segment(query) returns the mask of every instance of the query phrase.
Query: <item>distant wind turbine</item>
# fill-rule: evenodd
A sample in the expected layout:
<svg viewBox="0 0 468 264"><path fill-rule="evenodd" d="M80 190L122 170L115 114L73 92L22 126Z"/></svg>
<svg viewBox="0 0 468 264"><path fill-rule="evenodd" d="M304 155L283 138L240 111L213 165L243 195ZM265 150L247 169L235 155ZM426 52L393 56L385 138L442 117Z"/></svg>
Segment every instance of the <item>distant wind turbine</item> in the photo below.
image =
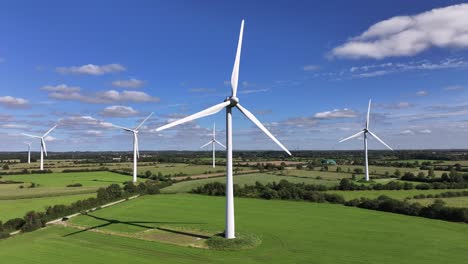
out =
<svg viewBox="0 0 468 264"><path fill-rule="evenodd" d="M291 155L287 148L280 143L265 127L251 112L239 104L239 99L237 96L237 91L239 75L240 58L242 45L243 32L244 24L244 20L242 20L237 50L231 80L232 94L221 103L189 116L157 128L156 130L160 131L203 117L215 114L226 108L226 142L227 146L226 153L227 158L226 171L226 223L225 238L230 239L235 238L234 209L233 183L232 162L232 150L233 146L232 141L232 108L236 108L250 120L286 152Z"/></svg>
<svg viewBox="0 0 468 264"><path fill-rule="evenodd" d="M32 163L31 162L31 144L33 143L29 142L24 142L27 146L28 144L28 164Z"/></svg>
<svg viewBox="0 0 468 264"><path fill-rule="evenodd" d="M133 158L133 182L136 183L137 181L137 160L139 157L139 152L138 133L138 129L154 114L152 113L142 121L137 127L133 129L115 125L112 124L114 127L122 129L129 132L133 133L133 153L134 151Z"/></svg>
<svg viewBox="0 0 468 264"><path fill-rule="evenodd" d="M214 169L216 165L215 158L215 148L216 144L218 144L224 148L226 149L226 147L218 141L216 140L215 129L215 125L214 123L213 130L212 138L209 142L199 148L203 148L211 144L212 146L212 153L213 163L213 167Z"/></svg>
<svg viewBox="0 0 468 264"><path fill-rule="evenodd" d="M368 151L367 136L368 132L371 135L389 149L393 151L393 149L376 135L376 134L372 133L369 129L370 116L371 100L369 100L367 115L365 127L363 130L347 138L343 139L339 141L340 143L359 136L362 134L364 135L364 142L365 162L365 180L369 182L369 177L368 158Z"/></svg>
<svg viewBox="0 0 468 264"><path fill-rule="evenodd" d="M56 125L55 125L50 129L42 136L37 136L24 133L21 134L30 137L40 139L41 143L41 152L40 169L41 171L44 170L43 164L44 160L44 153L46 157L47 155L47 150L45 142L45 138L58 126Z"/></svg>

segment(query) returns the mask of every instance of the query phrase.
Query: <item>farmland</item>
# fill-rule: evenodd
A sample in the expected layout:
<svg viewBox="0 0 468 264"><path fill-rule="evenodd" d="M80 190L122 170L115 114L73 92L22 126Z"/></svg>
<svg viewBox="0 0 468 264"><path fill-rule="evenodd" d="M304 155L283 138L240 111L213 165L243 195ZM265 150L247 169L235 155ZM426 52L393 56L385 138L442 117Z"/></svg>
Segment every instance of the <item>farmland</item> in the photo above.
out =
<svg viewBox="0 0 468 264"><path fill-rule="evenodd" d="M92 213L96 218L84 215L72 220L72 224L93 227L115 222L98 229L109 233L90 231L81 232L76 228L53 226L31 233L0 241L0 257L13 263L63 263L63 257L81 263L100 263L104 262L121 263L135 262L140 263L203 263L212 262L235 263L254 263L258 262L281 263L315 262L324 263L438 263L445 261L453 263L463 263L465 259L465 244L468 229L465 225L333 205L302 202L271 201L237 198L236 203L238 232L255 233L263 239L261 245L254 249L238 252L211 251L204 249L190 248L174 245L163 240L152 241L137 236L158 228L178 230L182 228L196 232L222 232L224 221L224 199L220 197L210 197L194 195L161 195L157 196L144 197ZM140 223L140 226L132 226L126 223ZM33 239L36 243L27 243ZM61 248L58 254L56 248ZM271 258L274 251L275 258Z"/></svg>

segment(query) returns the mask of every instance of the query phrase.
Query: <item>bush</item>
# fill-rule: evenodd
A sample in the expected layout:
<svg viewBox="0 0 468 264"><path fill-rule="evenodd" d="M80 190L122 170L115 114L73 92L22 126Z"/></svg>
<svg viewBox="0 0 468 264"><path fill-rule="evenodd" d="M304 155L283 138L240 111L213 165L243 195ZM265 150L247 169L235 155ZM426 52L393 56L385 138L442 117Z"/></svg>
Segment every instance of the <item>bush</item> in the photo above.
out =
<svg viewBox="0 0 468 264"><path fill-rule="evenodd" d="M4 239L10 237L10 234L8 232L0 231L0 239Z"/></svg>
<svg viewBox="0 0 468 264"><path fill-rule="evenodd" d="M206 243L209 248L217 250L240 250L253 248L261 244L261 240L259 237L252 234L237 234L235 239L228 239L224 238L224 234L219 234L214 236L207 239Z"/></svg>
<svg viewBox="0 0 468 264"><path fill-rule="evenodd" d="M65 187L80 187L84 186L80 183L73 183L75 184L70 184Z"/></svg>

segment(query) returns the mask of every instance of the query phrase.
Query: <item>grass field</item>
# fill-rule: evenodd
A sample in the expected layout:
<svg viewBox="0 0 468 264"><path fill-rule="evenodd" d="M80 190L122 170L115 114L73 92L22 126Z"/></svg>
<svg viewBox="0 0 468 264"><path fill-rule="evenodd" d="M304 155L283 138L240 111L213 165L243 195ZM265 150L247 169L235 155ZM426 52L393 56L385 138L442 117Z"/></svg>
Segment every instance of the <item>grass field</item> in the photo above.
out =
<svg viewBox="0 0 468 264"><path fill-rule="evenodd" d="M451 207L455 207L468 208L468 197L464 196L465 197L461 197L441 198L437 198L444 201L446 205L447 206ZM434 198L429 198L425 199L415 199L412 201L417 202L423 205L428 205L433 203L436 199Z"/></svg>
<svg viewBox="0 0 468 264"><path fill-rule="evenodd" d="M454 189L449 190L445 189L431 190L419 190L413 189L415 190L386 190L352 191L326 191L329 193L333 193L341 195L347 200L357 199L363 197L374 199L381 195L385 195L392 198L402 200L408 197L411 198L416 195L421 194L426 194L424 195L433 194L437 194L449 191L463 191L461 190ZM422 199L416 199L413 201L419 201Z"/></svg>
<svg viewBox="0 0 468 264"><path fill-rule="evenodd" d="M7 263L45 263L49 264L78 263L253 263L344 263L414 264L466 263L466 248L468 233L468 225L373 211L336 205L303 202L273 201L236 198L236 223L238 232L256 234L262 238L262 244L254 249L237 252L216 251L178 246L164 243L89 231L82 232L74 228L55 226L0 241L0 258ZM153 231L149 227L201 229L218 232L223 230L225 201L223 197L180 195L169 195L147 196L95 212L93 215L101 220L88 216L81 216L72 220L73 223L93 227L100 225L106 226L93 229L125 234L142 234ZM141 226L132 226L133 222Z"/></svg>
<svg viewBox="0 0 468 264"><path fill-rule="evenodd" d="M302 178L298 177L277 175L268 173L251 173L253 174L238 175L234 177L234 183L242 186L246 184L251 185L258 181L262 183L277 182L283 179L293 183L297 183L320 184L330 186L338 184L338 181L334 180L319 179L311 178ZM171 193L188 192L197 187L208 183L217 182L225 183L226 180L225 177L215 177L217 178L202 179L186 181L177 183L163 189L162 191L166 193Z"/></svg>
<svg viewBox="0 0 468 264"><path fill-rule="evenodd" d="M33 210L36 211L43 211L47 206L51 206L59 204L63 204L67 205L72 203L76 201L96 196L96 194L93 193L89 194L70 195L54 197L33 198L29 199L7 200L0 200L0 221L6 222L4 221L18 217L22 218L26 213Z"/></svg>

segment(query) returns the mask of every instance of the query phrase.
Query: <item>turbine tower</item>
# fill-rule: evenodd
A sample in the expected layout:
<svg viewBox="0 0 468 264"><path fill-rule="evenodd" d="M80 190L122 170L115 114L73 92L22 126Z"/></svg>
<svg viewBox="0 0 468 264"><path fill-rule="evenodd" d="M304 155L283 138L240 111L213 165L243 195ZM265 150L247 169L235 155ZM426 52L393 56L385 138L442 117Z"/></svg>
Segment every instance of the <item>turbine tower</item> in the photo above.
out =
<svg viewBox="0 0 468 264"><path fill-rule="evenodd" d="M209 145L210 143L212 146L212 155L213 163L212 167L214 168L216 167L215 156L215 148L216 144L218 144L224 148L226 149L226 147L218 141L216 140L215 131L215 125L214 123L213 130L212 138L209 142L199 148L203 148Z"/></svg>
<svg viewBox="0 0 468 264"><path fill-rule="evenodd" d="M47 151L45 142L45 138L58 126L56 125L55 125L50 129L42 136L37 136L24 133L21 134L30 137L40 139L41 143L41 152L40 169L41 171L44 170L43 164L44 160L44 153L46 157L47 155Z"/></svg>
<svg viewBox="0 0 468 264"><path fill-rule="evenodd" d="M225 238L230 239L235 238L234 209L233 183L232 160L232 151L233 147L232 140L232 109L236 108L250 120L286 152L291 155L287 148L280 143L264 126L251 112L239 104L239 99L237 96L237 91L239 75L240 57L241 53L243 32L244 24L244 20L242 20L236 56L231 77L231 84L232 92L231 96L226 98L224 102L211 107L194 114L171 123L167 124L156 129L158 132L168 128L187 122L203 117L215 114L226 108L226 142L227 146L226 151L226 219Z"/></svg>
<svg viewBox="0 0 468 264"><path fill-rule="evenodd" d="M133 129L115 125L112 124L112 126L125 130L125 131L133 133L133 179L133 183L137 183L137 160L139 157L139 151L138 136L139 128L154 114L152 113L142 121L137 127Z"/></svg>
<svg viewBox="0 0 468 264"><path fill-rule="evenodd" d="M367 139L368 135L366 134L369 134L379 141L380 142L389 149L393 151L393 149L376 135L369 130L370 112L371 104L371 100L369 100L368 108L365 126L363 130L347 138L343 139L339 141L340 143L359 136L363 133L364 138L364 142L365 162L365 180L369 182L369 177L368 158L368 148Z"/></svg>
<svg viewBox="0 0 468 264"><path fill-rule="evenodd" d="M28 164L32 163L31 162L31 142L24 142L27 146L28 144Z"/></svg>

